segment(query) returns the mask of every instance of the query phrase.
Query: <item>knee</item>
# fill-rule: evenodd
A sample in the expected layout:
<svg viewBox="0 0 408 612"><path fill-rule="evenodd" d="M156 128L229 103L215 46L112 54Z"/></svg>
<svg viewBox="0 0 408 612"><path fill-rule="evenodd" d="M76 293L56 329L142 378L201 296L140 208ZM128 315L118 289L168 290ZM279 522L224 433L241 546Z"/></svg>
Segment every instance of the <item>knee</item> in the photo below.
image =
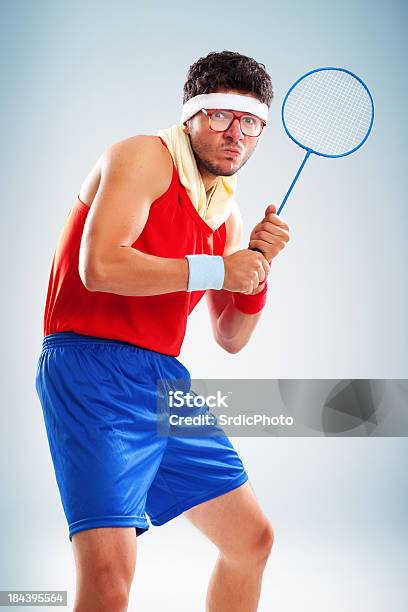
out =
<svg viewBox="0 0 408 612"><path fill-rule="evenodd" d="M271 552L274 540L274 532L270 523L266 519L250 527L251 528L241 534L232 545L221 551L223 555L238 563L243 563L252 565L265 564Z"/></svg>
<svg viewBox="0 0 408 612"><path fill-rule="evenodd" d="M266 520L261 526L260 525L253 541L253 553L255 558L262 562L267 560L271 553L274 541L274 532L271 524Z"/></svg>
<svg viewBox="0 0 408 612"><path fill-rule="evenodd" d="M120 572L110 562L102 565L96 564L92 572L92 577L88 574L86 580L87 584L79 584L78 600L81 602L78 607L78 612L83 609L91 610L98 610L98 612L125 612L128 607L128 602L130 586L126 577ZM88 607L84 608L82 606L85 601Z"/></svg>
<svg viewBox="0 0 408 612"><path fill-rule="evenodd" d="M110 569L108 570L102 570L96 579L95 586L99 591L101 605L99 610L108 612L123 612L127 610L129 593L128 586L125 580Z"/></svg>

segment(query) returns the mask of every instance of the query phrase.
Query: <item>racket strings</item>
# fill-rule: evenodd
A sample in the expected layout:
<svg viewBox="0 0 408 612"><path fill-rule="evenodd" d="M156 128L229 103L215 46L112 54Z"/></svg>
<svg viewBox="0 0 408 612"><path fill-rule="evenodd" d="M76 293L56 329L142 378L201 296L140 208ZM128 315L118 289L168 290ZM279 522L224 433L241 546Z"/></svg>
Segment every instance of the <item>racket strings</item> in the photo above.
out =
<svg viewBox="0 0 408 612"><path fill-rule="evenodd" d="M293 125L299 131L303 138L307 138L314 143L319 142L318 148L323 151L336 149L338 144L340 149L353 147L354 142L359 142L364 136L364 128L369 126L370 116L365 114L365 104L359 97L359 92L354 84L341 88L336 88L332 83L330 87L326 84L325 96L320 95L321 90L308 92L299 98L297 110L300 116ZM354 102L351 113L349 103L353 97Z"/></svg>
<svg viewBox="0 0 408 612"><path fill-rule="evenodd" d="M308 149L326 155L342 155L352 150L360 144L365 137L370 127L372 118L372 101L366 89L360 81L350 74L343 71L333 69L319 71L306 76L290 92L285 103L284 114L285 124L292 137Z"/></svg>
<svg viewBox="0 0 408 612"><path fill-rule="evenodd" d="M336 86L336 79L330 75L326 78L324 96L322 95L323 87L318 81L322 81L320 73L313 83L308 83L309 87L295 93L292 100L297 103L298 114L307 121L297 121L295 124L305 138L308 134L313 141L320 140L324 144L334 146L340 141L348 140L350 136L349 123L358 121L355 135L356 139L361 129L361 124L364 120L364 105L359 97L359 89L355 86L358 82L354 79L344 84L342 88ZM354 103L352 114L350 110L350 102L353 98ZM293 116L296 120L296 116L292 105Z"/></svg>

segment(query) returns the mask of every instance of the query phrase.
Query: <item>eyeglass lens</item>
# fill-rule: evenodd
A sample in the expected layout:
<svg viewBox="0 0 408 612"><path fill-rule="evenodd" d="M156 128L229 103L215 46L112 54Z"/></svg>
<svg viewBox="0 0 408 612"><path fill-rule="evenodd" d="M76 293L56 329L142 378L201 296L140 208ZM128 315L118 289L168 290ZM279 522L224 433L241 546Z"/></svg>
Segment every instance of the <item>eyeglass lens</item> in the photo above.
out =
<svg viewBox="0 0 408 612"><path fill-rule="evenodd" d="M218 110L211 114L210 123L211 128L216 131L224 131L229 128L235 116L230 111ZM262 123L260 119L251 115L242 115L240 118L240 124L243 134L251 136L256 136L260 134L262 130Z"/></svg>

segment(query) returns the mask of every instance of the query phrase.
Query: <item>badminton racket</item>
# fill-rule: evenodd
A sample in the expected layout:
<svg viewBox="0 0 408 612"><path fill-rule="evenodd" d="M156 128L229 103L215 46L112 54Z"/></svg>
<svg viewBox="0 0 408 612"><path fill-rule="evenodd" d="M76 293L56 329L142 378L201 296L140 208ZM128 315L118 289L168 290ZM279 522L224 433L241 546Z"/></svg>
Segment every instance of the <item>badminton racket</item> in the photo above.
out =
<svg viewBox="0 0 408 612"><path fill-rule="evenodd" d="M280 215L309 157L313 154L329 158L337 158L349 155L357 151L366 141L371 131L374 119L374 102L369 89L360 77L348 70L342 68L326 67L312 70L302 76L290 87L283 101L281 115L284 128L288 136L306 152L302 162L276 214ZM252 250L263 252L256 247Z"/></svg>

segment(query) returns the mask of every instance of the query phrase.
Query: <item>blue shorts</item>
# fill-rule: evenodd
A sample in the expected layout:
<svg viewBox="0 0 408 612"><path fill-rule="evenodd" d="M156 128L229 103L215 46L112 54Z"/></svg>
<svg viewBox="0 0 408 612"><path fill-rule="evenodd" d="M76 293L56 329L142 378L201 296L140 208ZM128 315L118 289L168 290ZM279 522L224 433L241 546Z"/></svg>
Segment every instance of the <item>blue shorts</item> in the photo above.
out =
<svg viewBox="0 0 408 612"><path fill-rule="evenodd" d="M61 332L45 336L38 362L35 384L41 403L54 470L69 529L69 538L79 531L100 527L135 527L137 536L149 529L148 516L152 525L162 525L191 507L239 487L249 478L236 451L227 436L164 436L157 433L157 379L175 380L184 379L188 389L191 382L189 372L176 357L156 352L124 342L68 332Z"/></svg>

